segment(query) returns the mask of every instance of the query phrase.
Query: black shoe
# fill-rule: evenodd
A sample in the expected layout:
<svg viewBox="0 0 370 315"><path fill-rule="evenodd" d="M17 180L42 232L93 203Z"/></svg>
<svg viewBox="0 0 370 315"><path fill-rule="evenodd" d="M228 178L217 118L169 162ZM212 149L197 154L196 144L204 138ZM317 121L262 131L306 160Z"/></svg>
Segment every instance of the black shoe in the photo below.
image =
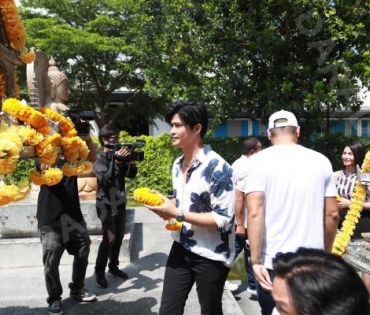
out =
<svg viewBox="0 0 370 315"><path fill-rule="evenodd" d="M104 274L96 274L96 283L97 287L102 288L107 288L108 286L108 284Z"/></svg>
<svg viewBox="0 0 370 315"><path fill-rule="evenodd" d="M70 291L70 297L76 300L78 300L84 302L88 302L95 301L96 299L96 295L93 294L88 292L84 289L72 289L72 283L70 283L69 286L71 290Z"/></svg>
<svg viewBox="0 0 370 315"><path fill-rule="evenodd" d="M124 280L128 279L128 275L124 272L122 271L117 268L118 269L109 269L108 272L115 277L120 279Z"/></svg>
<svg viewBox="0 0 370 315"><path fill-rule="evenodd" d="M61 315L63 314L62 305L60 299L49 304L48 310L48 314L51 315Z"/></svg>

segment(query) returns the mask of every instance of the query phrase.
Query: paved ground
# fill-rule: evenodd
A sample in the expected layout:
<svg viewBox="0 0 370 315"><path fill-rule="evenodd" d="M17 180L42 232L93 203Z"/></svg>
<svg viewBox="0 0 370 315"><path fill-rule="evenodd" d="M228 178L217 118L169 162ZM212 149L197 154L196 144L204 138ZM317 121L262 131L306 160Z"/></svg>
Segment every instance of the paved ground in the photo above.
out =
<svg viewBox="0 0 370 315"><path fill-rule="evenodd" d="M164 227L165 223L145 208L137 208L135 215L135 230L131 255L132 263L120 266L129 274L129 279L124 282L108 276L109 287L105 289L100 289L95 286L93 274L93 264L89 264L86 280L86 288L98 295L98 300L93 303L79 303L69 298L68 284L71 272L71 265L64 265L60 267L61 278L65 292L62 301L64 309L66 315L94 314L105 315L111 314L126 315L135 315L158 314L161 291L166 260L172 241L169 233ZM36 315L47 314L46 306L46 291L43 276L43 270L41 266L31 268L0 268L0 315ZM255 315L260 314L257 302L250 299L245 282L235 281L240 284L239 289L233 294L226 290L223 299L224 315ZM193 289L186 304L185 315L192 315L201 314L195 291Z"/></svg>

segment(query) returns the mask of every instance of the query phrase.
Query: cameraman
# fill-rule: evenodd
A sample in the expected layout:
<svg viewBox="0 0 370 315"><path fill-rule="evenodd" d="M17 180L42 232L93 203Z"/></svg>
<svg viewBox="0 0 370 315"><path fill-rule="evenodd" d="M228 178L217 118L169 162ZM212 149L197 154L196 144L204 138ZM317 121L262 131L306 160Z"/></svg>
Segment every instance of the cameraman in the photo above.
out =
<svg viewBox="0 0 370 315"><path fill-rule="evenodd" d="M96 201L97 214L102 223L103 237L99 247L95 267L96 285L101 288L107 288L108 284L105 277L105 270L109 258L108 272L115 277L121 279L128 279L127 274L118 268L119 264L119 257L120 249L124 235L126 219L126 205L127 201L125 189L125 177L132 178L136 177L137 171L136 162L131 160L129 151L123 147L116 150L115 146L119 147L118 136L119 130L113 126L109 125L104 125L99 132L99 140L104 149L98 154L97 159L93 166L95 174L97 178L98 187Z"/></svg>

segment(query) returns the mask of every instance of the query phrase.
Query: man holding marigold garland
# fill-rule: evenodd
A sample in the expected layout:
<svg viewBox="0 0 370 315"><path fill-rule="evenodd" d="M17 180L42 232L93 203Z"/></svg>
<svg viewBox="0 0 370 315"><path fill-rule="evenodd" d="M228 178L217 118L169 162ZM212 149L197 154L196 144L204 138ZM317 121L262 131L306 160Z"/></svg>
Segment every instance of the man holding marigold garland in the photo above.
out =
<svg viewBox="0 0 370 315"><path fill-rule="evenodd" d="M208 114L206 108L197 102L189 101L178 101L170 105L166 115L166 120L171 126L172 145L180 148L184 154L177 158L172 167L172 174L174 202L161 194L164 203L159 206L146 206L151 210L164 219L176 218L177 221L182 222L182 227L180 231L171 232L174 240L168 259L164 279L163 290L159 315L178 315L183 314L186 301L189 293L195 282L202 315L222 315L222 297L224 285L234 258L235 250L234 203L235 192L233 182L233 170L227 162L208 145L204 145L203 141L208 125Z"/></svg>
<svg viewBox="0 0 370 315"><path fill-rule="evenodd" d="M78 189L77 176L63 176L61 182L51 186L42 183L38 196L37 209L37 215L39 234L42 246L45 281L48 294L47 302L49 303L48 312L51 315L63 315L63 310L61 302L63 290L60 279L59 270L59 266L61 258L65 250L74 257L72 275L72 281L69 285L70 291L70 297L79 301L88 302L96 300L96 296L88 292L84 289L84 282L87 268L91 242L81 210ZM55 71L50 78L56 90L56 98L61 99L61 94L66 97L66 78L65 74L59 71ZM89 135L82 138L86 143L89 150L87 161L94 162L96 159L96 151L95 146ZM66 157L60 156L53 167L62 168L66 161ZM49 168L50 165L37 163L36 168L39 172ZM63 89L57 89L61 82L63 82ZM92 168L83 174L92 173Z"/></svg>
<svg viewBox="0 0 370 315"><path fill-rule="evenodd" d="M247 218L247 224L251 256L251 262L257 283L257 297L261 307L262 315L271 315L275 304L271 292L273 287L272 282L274 277L272 261L279 252L284 253L294 251L300 247L306 247L322 249L331 252L339 217L336 199L336 190L332 167L330 161L321 154L297 144L300 133L300 128L294 113L282 110L270 115L268 127L268 136L271 142L272 146L250 157L251 171L248 176L245 186L248 213Z"/></svg>
<svg viewBox="0 0 370 315"><path fill-rule="evenodd" d="M63 289L60 281L59 270L59 266L61 258L65 250L74 257L72 277L72 281L69 286L70 290L70 297L81 301L88 302L96 300L95 295L88 292L84 289L84 282L87 268L91 242L81 210L78 192L77 180L77 176L68 177L64 176L58 184L51 186L44 184L40 186L37 205L37 217L39 233L43 251L43 260L46 286L48 294L47 302L49 303L49 314L53 315L57 314L59 315L63 314L61 301ZM85 140L90 150L88 158L89 162L94 162L96 156L95 147L89 135ZM64 157L60 157L54 167L61 168L65 161ZM44 170L47 166L39 163L36 167L38 171Z"/></svg>

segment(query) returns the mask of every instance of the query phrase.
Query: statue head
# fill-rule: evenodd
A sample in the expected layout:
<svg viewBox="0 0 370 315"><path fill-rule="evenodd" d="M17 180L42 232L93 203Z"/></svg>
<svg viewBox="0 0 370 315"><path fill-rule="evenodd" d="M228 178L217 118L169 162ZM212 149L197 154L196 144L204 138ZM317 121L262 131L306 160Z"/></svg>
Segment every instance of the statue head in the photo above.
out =
<svg viewBox="0 0 370 315"><path fill-rule="evenodd" d="M52 102L57 103L61 103L63 104L68 101L69 96L70 92L68 84L68 79L64 72L60 71L56 65L56 63L53 57L51 57L49 61L48 75L50 79L51 85L51 95Z"/></svg>

